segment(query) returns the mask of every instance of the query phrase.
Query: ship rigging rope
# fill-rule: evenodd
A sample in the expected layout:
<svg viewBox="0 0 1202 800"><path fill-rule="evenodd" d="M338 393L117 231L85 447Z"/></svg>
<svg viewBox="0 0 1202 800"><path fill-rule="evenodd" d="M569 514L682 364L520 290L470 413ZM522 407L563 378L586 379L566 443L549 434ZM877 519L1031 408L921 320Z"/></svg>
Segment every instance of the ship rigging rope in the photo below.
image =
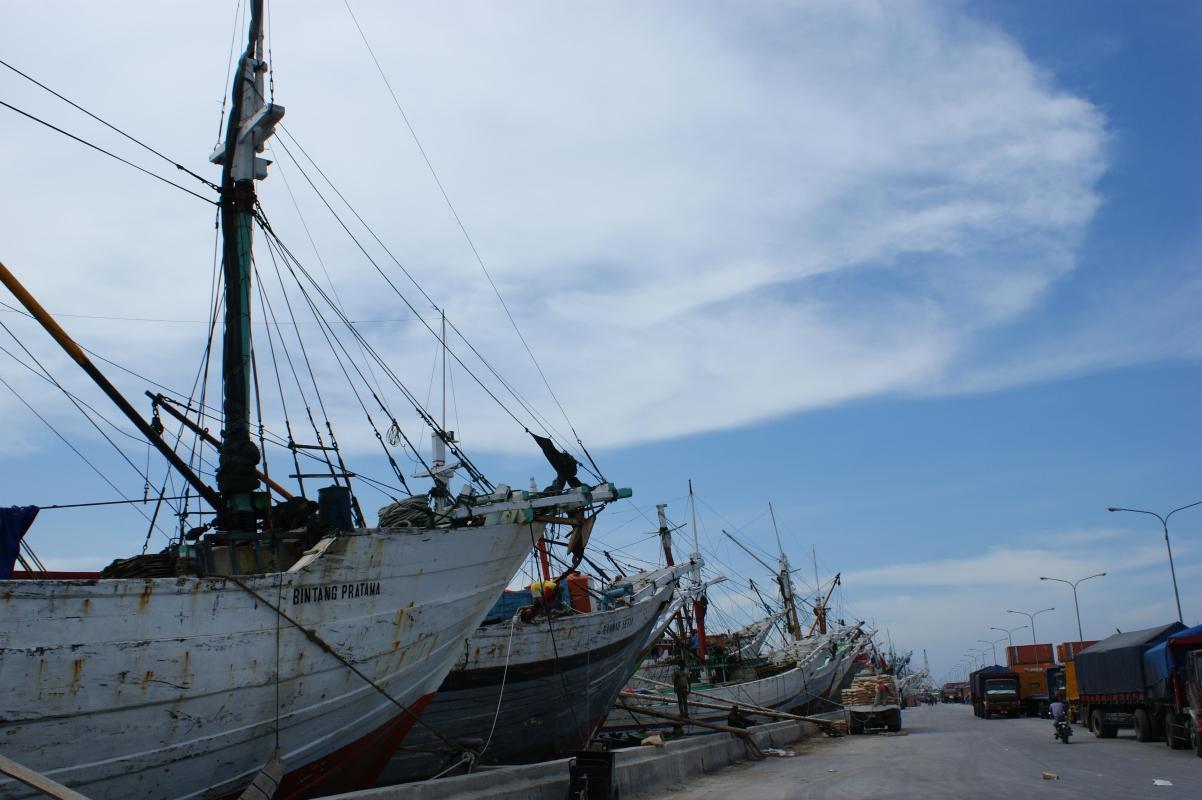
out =
<svg viewBox="0 0 1202 800"><path fill-rule="evenodd" d="M145 482L149 483L149 477L141 469L93 418L84 408L82 403L76 399L72 393L59 383L49 371L12 331L0 321L0 327L16 342L42 373L72 404L76 409L96 430L121 457ZM153 521L139 508L138 511L149 521ZM28 403L18 395L21 400L32 410ZM165 532L160 529L160 533L170 539ZM9 386L10 390L16 395L16 390ZM39 413L39 418L45 420ZM106 482L112 484L106 477ZM126 496L119 492L123 498ZM57 430L53 431L58 434Z"/></svg>
<svg viewBox="0 0 1202 800"><path fill-rule="evenodd" d="M435 339L441 342L441 337L387 275L322 193L281 137L276 141L335 220L394 292ZM278 128L294 145L376 243L432 307L439 308L436 303L364 219L286 126L282 124ZM449 318L447 324L502 385L539 427L563 449L568 449L563 443L567 438L545 419L499 372L478 350L455 325ZM500 407L525 429L530 430L483 382L454 351L450 350L452 357ZM599 480L604 480L598 471L581 464ZM585 458L591 460L585 450Z"/></svg>
<svg viewBox="0 0 1202 800"><path fill-rule="evenodd" d="M347 224L335 210L330 202L320 191L312 179L302 167L299 162L282 140L277 142L327 209L368 261L432 336L441 341L441 337L425 319L412 303L388 276L355 235ZM527 426L505 405L463 361L455 351L448 348L448 352L457 362L497 404L501 408L519 425L528 430ZM292 135L281 124L281 128L322 176L352 213L383 248L383 244L346 200L323 172L308 155ZM412 276L394 257L393 260L427 300L433 305L433 301ZM276 236L264 219L259 222L269 236ZM297 261L297 265L321 293L322 290ZM429 415L418 405L418 410L424 419ZM280 247L284 248L283 244L279 241ZM386 375L390 371L385 367ZM359 336L357 329L353 332ZM417 402L415 398L410 402ZM391 254L385 247L387 253Z"/></svg>
<svg viewBox="0 0 1202 800"><path fill-rule="evenodd" d="M172 165L178 170L183 172L215 191L219 191L220 187L189 169L173 159L83 107L0 58L0 66L3 66L22 77L115 132Z"/></svg>
<svg viewBox="0 0 1202 800"><path fill-rule="evenodd" d="M318 247L287 177L287 170L283 169L283 165L277 160L275 164L276 171L280 176L298 218L329 287L332 295L338 307L349 319L349 314L345 314L345 306ZM375 388L382 394L383 390L363 348L361 343L359 348L374 383Z"/></svg>
<svg viewBox="0 0 1202 800"><path fill-rule="evenodd" d="M306 410L306 415L320 450L320 460L324 462L330 472L331 476L335 475L335 468L325 448L323 437L313 416L312 407L302 385L289 349L274 309L262 287L261 279L258 283L264 302L264 306L275 327L291 373ZM295 314L289 297L283 286L283 281L274 252L269 246L269 254L279 282L286 309L293 324L292 329L296 337L307 372L309 376L318 405L325 420L328 430L332 431L332 427L306 348L297 328ZM297 451L292 435L290 425L288 425L288 446L292 451L295 459Z"/></svg>
<svg viewBox="0 0 1202 800"><path fill-rule="evenodd" d="M139 171L153 178L212 205L217 206L219 203L185 187L97 145L52 124L34 115L4 101L0 99L0 105L90 148L95 150Z"/></svg>
<svg viewBox="0 0 1202 800"><path fill-rule="evenodd" d="M282 382L272 334L272 325L265 326L275 379L284 418L285 429L288 433L289 442L293 442L291 421ZM302 474L297 447L290 448L301 496L304 497L303 478L298 477ZM255 283L261 302L265 308L269 308L261 279ZM258 278L257 264L254 271ZM260 446L266 451L265 443ZM283 342L281 337L281 347L283 347Z"/></svg>
<svg viewBox="0 0 1202 800"><path fill-rule="evenodd" d="M220 424L220 410L208 406L201 400L195 400L196 386L207 384L198 375L192 394L186 395L178 390L160 383L81 344L80 348L93 357L160 390L174 398L180 398L177 402L190 411L194 410L203 418L207 416ZM395 493L401 489L362 473L357 473L357 477L385 495L395 500ZM98 411L77 396L72 395L115 430L140 442L145 441L122 429ZM215 466L201 455L198 443L194 442L192 448L200 468L209 474ZM51 379L39 373L31 366L23 362L1 345L0 349L42 380L53 383ZM285 449L289 448L288 441L267 430L268 443ZM329 464L328 460L302 450L299 455L309 460ZM29 313L0 300L0 306L32 319ZM191 495L185 494L173 499L188 499ZM177 443L182 438L182 434L176 437ZM195 437L200 436L193 430ZM279 325L285 324L272 322Z"/></svg>
<svg viewBox="0 0 1202 800"><path fill-rule="evenodd" d="M517 614L511 620L504 667L494 716L488 737L477 754L477 758L482 757L487 750L492 740L500 713L505 691L510 660L513 637L517 622Z"/></svg>
<svg viewBox="0 0 1202 800"><path fill-rule="evenodd" d="M137 502L125 496L124 492L101 470L78 449L23 397L19 394L13 386L0 375L0 381L15 397L65 444L120 496L131 503ZM135 509L148 520L150 519L143 510L134 505Z"/></svg>
<svg viewBox="0 0 1202 800"><path fill-rule="evenodd" d="M259 219L261 229L267 234L268 246L285 299L291 313L291 303L286 292L276 256L276 250L279 249L280 255L315 319L321 323L319 327L338 364L352 391L397 477L408 492L408 487L401 471L374 422L354 382L347 371L344 361L337 356L339 348L364 383L379 407L389 419L395 423L395 417L372 388L354 359L347 350L330 324L320 313L314 300L302 284L293 267L294 260L261 216L261 209ZM332 301L314 281L314 286L328 304ZM394 376L394 381L408 397L410 395L407 390ZM401 436L405 439L406 445L413 449L412 444L402 431ZM335 313L345 318L340 309L334 307ZM350 325L351 332L358 337L358 332ZM305 272L306 277L313 283L312 276ZM308 358L306 354L306 362L308 365ZM310 365L310 373L312 377L312 370ZM428 464L425 468L430 471ZM338 349L333 346L337 343Z"/></svg>
<svg viewBox="0 0 1202 800"><path fill-rule="evenodd" d="M319 450L335 483L339 484L339 479L345 480L347 488L351 488L350 475L341 454L333 428L331 420L328 413L303 339L300 335L294 310L280 270L276 252L279 246L272 248L273 238L269 235L267 240L268 250L284 301L290 317L293 323L293 332L299 345L310 380L322 414L326 430L330 438L330 449L326 449L322 435L313 416L312 409L305 399L306 413L318 443ZM339 365L347 379L378 440L380 435L348 375L340 360ZM303 399L304 392L298 379L282 333L279 329L277 320L276 330L280 337L281 345L285 350L294 379ZM316 310L311 298L305 296L306 301L310 308L316 321L323 324L321 331L329 344L330 335L326 333L324 326L328 325ZM358 524L365 526L365 521L357 500L352 491L352 500L353 508ZM289 425L289 446L295 459L297 449L294 442L291 438L291 429ZM404 477L396 468L394 463L394 472L408 492ZM338 463L337 470L328 454L332 448ZM281 249L281 257L285 257L285 265L289 264ZM296 282L295 276L289 265L289 270ZM385 451L385 455L391 460L390 454ZM270 313L275 321L274 310ZM260 217L263 212L259 209ZM276 368L278 377L278 364ZM303 287L300 287L303 295ZM298 481L303 480L298 477Z"/></svg>
<svg viewBox="0 0 1202 800"><path fill-rule="evenodd" d="M278 248L288 269L317 320L322 323L321 329L333 351L333 342L337 342L343 353L370 391L371 385L330 324L323 318L311 296L296 274L299 270L319 296L330 306L352 335L362 344L384 373L401 392L409 403L429 426L440 434L447 446L459 459L474 481L487 491L492 491L493 487L471 461L442 430L427 410L391 369L383 358L375 351L345 314L277 236L265 218L260 207L256 218L271 244ZM393 415L376 393L371 391L373 398L389 418L409 447L429 472L431 468L401 430ZM345 374L345 369L340 359L339 364Z"/></svg>
<svg viewBox="0 0 1202 800"><path fill-rule="evenodd" d="M579 445L599 478L603 480L600 469L592 459L545 374L485 264L483 259L435 169L412 124L402 106L352 9L348 0L344 0L344 4L371 58L435 183L480 268L497 298L508 319L545 386Z"/></svg>

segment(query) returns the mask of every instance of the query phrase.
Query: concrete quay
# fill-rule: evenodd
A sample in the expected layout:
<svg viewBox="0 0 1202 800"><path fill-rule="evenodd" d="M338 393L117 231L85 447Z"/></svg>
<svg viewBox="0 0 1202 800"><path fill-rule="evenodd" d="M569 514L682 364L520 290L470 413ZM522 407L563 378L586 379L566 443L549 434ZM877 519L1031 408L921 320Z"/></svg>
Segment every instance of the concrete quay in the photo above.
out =
<svg viewBox="0 0 1202 800"><path fill-rule="evenodd" d="M626 799L658 797L674 788L749 759L748 748L742 739L725 732L666 742L663 747L641 746L616 751L615 770L621 798ZM534 764L482 768L473 774L341 794L324 800L563 800L568 790L570 758ZM758 748L784 748L802 739L818 734L818 727L810 723L791 721L756 726L749 729Z"/></svg>
<svg viewBox="0 0 1202 800"><path fill-rule="evenodd" d="M1202 760L1190 750L1174 751L1161 742L1137 743L1131 730L1121 730L1117 739L1099 739L1078 725L1068 745L1054 739L1050 720L1034 718L980 720L972 715L970 706L956 704L910 708L903 712L904 734L812 738L797 747L797 757L769 759L701 777L655 796L664 800L728 800L733 797L761 800L952 800L1129 800L1136 798L1202 798ZM1158 779L1173 785L1156 785Z"/></svg>

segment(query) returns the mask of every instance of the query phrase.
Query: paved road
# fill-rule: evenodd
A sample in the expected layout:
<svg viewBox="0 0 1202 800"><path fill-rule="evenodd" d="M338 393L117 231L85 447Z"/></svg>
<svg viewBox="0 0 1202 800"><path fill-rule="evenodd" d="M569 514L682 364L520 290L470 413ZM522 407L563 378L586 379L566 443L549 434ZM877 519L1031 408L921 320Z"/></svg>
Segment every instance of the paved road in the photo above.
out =
<svg viewBox="0 0 1202 800"><path fill-rule="evenodd" d="M903 722L906 735L819 737L798 744L794 758L772 758L753 764L736 766L659 796L665 800L792 800L819 798L846 800L978 800L1038 800L1042 798L1087 798L1094 800L1149 798L1202 798L1202 760L1190 750L1172 751L1163 743L1136 743L1130 730L1120 731L1118 739L1097 739L1078 725L1068 746L1053 738L1050 721L1041 719L977 720L966 705L942 705L905 710ZM1154 787L1154 778L1172 781L1172 787ZM1059 781L1043 780L1043 771L1059 774Z"/></svg>

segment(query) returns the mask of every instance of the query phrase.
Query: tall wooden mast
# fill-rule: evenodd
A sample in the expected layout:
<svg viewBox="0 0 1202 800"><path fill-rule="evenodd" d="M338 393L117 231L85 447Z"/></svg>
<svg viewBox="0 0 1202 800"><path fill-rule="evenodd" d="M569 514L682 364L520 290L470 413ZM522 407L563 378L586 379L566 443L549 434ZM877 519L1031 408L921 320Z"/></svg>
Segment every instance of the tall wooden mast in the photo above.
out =
<svg viewBox="0 0 1202 800"><path fill-rule="evenodd" d="M698 594L694 599L694 618L698 640L698 650L697 654L702 664L704 677L708 680L708 668L706 664L707 643L705 629L705 614L708 602L704 594L704 584L702 580L700 569L701 557L700 558L694 494L690 478L688 484L693 540L692 561L698 565L694 570L694 583Z"/></svg>
<svg viewBox="0 0 1202 800"><path fill-rule="evenodd" d="M777 579L786 614L786 627L795 640L800 640L802 635L795 597L791 581L791 572L788 560L782 546L772 504L769 502L769 510L778 548L778 565L779 569Z"/></svg>
<svg viewBox="0 0 1202 800"><path fill-rule="evenodd" d="M253 530L264 508L255 509L259 482L256 466L261 458L250 432L252 240L256 195L254 181L266 178L268 161L259 157L285 109L267 101L263 92L267 65L263 59L263 0L252 0L247 48L239 60L231 93L231 110L224 142L209 159L222 166L220 217L223 240L223 270L225 306L222 369L224 425L216 480L223 504L221 524L228 529Z"/></svg>

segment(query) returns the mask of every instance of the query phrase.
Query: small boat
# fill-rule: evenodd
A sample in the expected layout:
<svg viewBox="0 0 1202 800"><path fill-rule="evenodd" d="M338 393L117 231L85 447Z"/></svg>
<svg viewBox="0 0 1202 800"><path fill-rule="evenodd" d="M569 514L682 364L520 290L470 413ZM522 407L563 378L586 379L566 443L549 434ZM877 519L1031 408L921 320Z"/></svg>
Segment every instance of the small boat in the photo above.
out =
<svg viewBox="0 0 1202 800"><path fill-rule="evenodd" d="M595 611L577 597L561 612L524 621L517 607L531 602L528 590L507 591L465 646L463 653L423 712L423 720L449 740L470 749L470 754L450 746L424 729L413 731L380 777L385 784L469 770L478 764L516 764L551 759L585 748L642 655L648 632L656 625L671 598L678 576L693 568L687 564L615 578L599 596L602 606Z"/></svg>
<svg viewBox="0 0 1202 800"><path fill-rule="evenodd" d="M215 489L174 449L157 414L148 422L112 385L83 351L1 263L0 280L108 396L211 510L210 522L180 535L162 552L117 561L102 573L68 575L31 571L0 581L0 686L0 753L95 800L137 798L215 799L236 795L263 769L282 780L275 798L300 798L371 786L395 750L415 728L437 735L420 717L474 632L548 524L587 525L604 504L630 494L606 483L524 492L492 484L473 471L474 486L453 494L448 483L458 464L446 464L445 448L456 449L453 435L433 424L436 453L426 472L434 488L383 508L379 526L367 527L332 439L316 445L286 444L298 465L300 451L321 453L329 472L291 477L330 480L315 502L291 493L259 471L263 435L252 436L252 331L252 234L256 227L279 246L256 201L255 182L266 177L268 162L259 156L285 111L266 96L263 1L250 1L248 47L237 63L225 143L210 159L221 167L219 197L225 306L221 409L206 412L222 426L219 442L183 411L172 415L219 449ZM41 795L11 778L0 778L0 799L13 800Z"/></svg>

